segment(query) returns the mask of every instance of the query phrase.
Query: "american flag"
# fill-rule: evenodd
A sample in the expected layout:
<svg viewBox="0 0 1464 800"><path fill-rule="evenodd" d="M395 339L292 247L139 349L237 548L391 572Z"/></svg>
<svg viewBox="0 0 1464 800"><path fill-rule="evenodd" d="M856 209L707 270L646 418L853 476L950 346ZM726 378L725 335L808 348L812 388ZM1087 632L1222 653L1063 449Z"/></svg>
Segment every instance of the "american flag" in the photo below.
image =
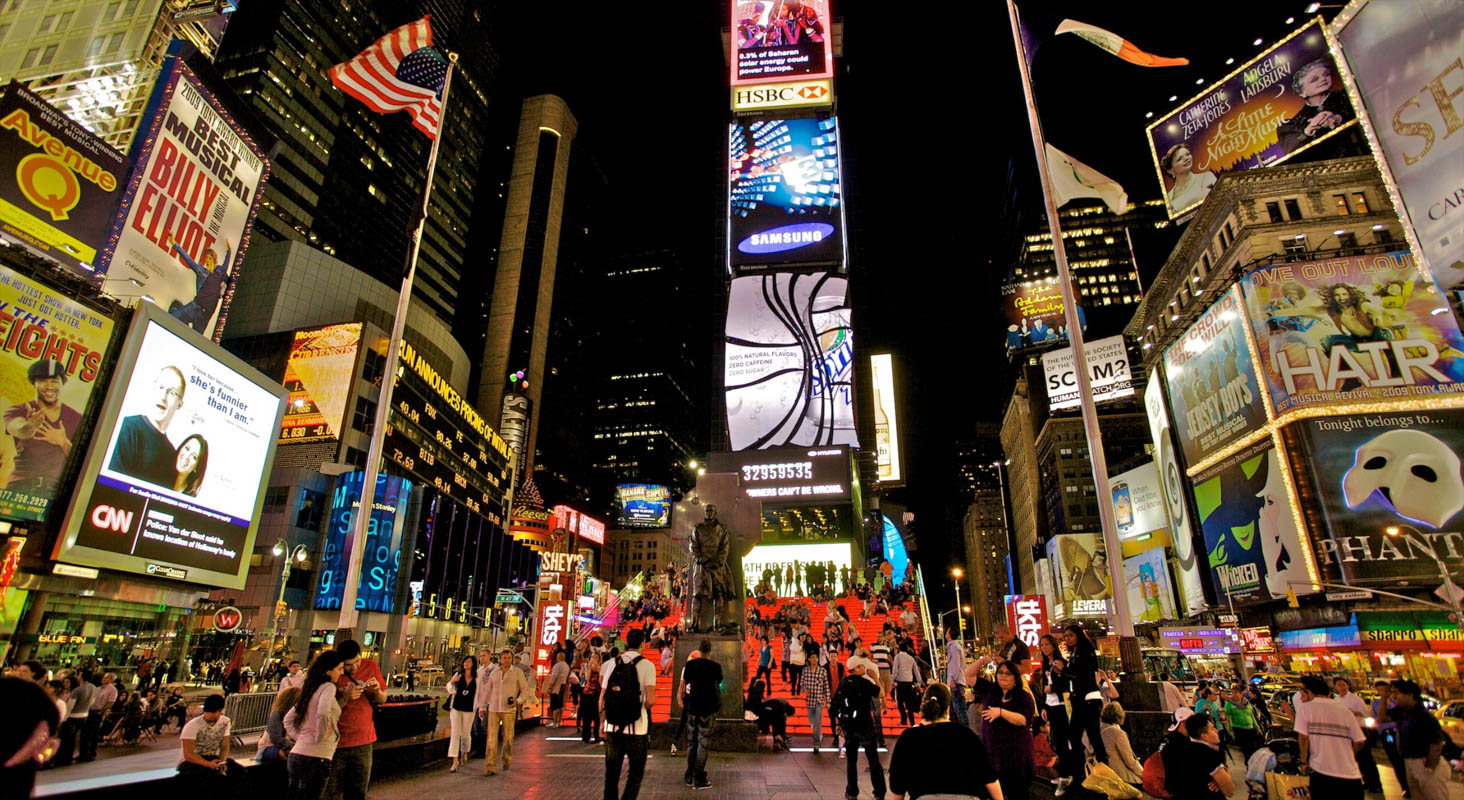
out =
<svg viewBox="0 0 1464 800"><path fill-rule="evenodd" d="M392 31L351 60L334 66L330 71L331 80L336 87L381 114L406 110L411 116L415 127L432 139L437 135L442 112L442 94L449 63L433 46L430 15Z"/></svg>

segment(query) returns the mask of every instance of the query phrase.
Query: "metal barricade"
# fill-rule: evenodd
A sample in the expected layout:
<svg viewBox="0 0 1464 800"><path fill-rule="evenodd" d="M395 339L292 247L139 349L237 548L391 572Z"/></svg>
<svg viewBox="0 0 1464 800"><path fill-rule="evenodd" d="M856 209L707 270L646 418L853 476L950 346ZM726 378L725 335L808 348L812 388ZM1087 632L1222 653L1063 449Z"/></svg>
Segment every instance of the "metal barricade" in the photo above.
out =
<svg viewBox="0 0 1464 800"><path fill-rule="evenodd" d="M257 733L265 730L269 713L276 695L269 693L237 693L227 696L223 713L231 720L231 733L235 738L248 734Z"/></svg>

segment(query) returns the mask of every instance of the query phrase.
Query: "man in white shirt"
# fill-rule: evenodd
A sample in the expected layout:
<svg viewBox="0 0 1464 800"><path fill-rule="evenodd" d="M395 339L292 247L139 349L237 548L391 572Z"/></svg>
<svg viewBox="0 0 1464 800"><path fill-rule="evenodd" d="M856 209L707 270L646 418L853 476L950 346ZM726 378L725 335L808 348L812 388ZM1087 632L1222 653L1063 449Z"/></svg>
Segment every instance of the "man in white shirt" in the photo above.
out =
<svg viewBox="0 0 1464 800"><path fill-rule="evenodd" d="M899 618L902 627L908 631L913 631L918 622L918 618L914 611L910 606L906 606Z"/></svg>
<svg viewBox="0 0 1464 800"><path fill-rule="evenodd" d="M485 775L493 775L496 771L500 725L503 732L503 769L509 769L512 753L512 747L518 708L532 697L533 688L521 670L514 668L513 651L503 650L496 668L479 685L474 702L479 716L485 719L487 726L487 736L485 750Z"/></svg>
<svg viewBox="0 0 1464 800"><path fill-rule="evenodd" d="M608 661L602 666L601 680L600 709L605 715L606 761L604 797L608 800L636 800L644 775L648 752L649 728L649 711L655 700L656 671L654 665L638 653L645 637L642 629L632 628L626 632L627 650L616 659ZM633 723L613 723L606 702L612 702L611 695L619 689L612 684L612 677L618 663L633 664L636 670L641 696L639 718ZM628 756L629 769L624 793L619 792L619 782L622 766Z"/></svg>
<svg viewBox="0 0 1464 800"><path fill-rule="evenodd" d="M303 688L305 677L305 673L302 669L299 661L290 661L287 667L287 674L281 678L279 686L281 691L288 688Z"/></svg>
<svg viewBox="0 0 1464 800"><path fill-rule="evenodd" d="M561 727L565 701L565 693L568 686L568 680L570 672L564 652L560 651L555 654L555 664L551 669L547 679L545 691L549 698L551 721L545 726L553 728Z"/></svg>
<svg viewBox="0 0 1464 800"><path fill-rule="evenodd" d="M1364 790L1362 776L1354 754L1366 741L1358 720L1348 708L1329 697L1330 690L1325 679L1317 676L1302 677L1301 704L1297 709L1294 727L1300 738L1300 765L1303 771L1310 771L1312 796L1329 800L1363 800Z"/></svg>
<svg viewBox="0 0 1464 800"><path fill-rule="evenodd" d="M213 776L223 774L229 758L231 731L231 720L222 714L225 703L224 695L215 694L206 698L203 705L203 713L190 720L182 729L179 736L182 759L176 768L180 774Z"/></svg>
<svg viewBox="0 0 1464 800"><path fill-rule="evenodd" d="M1350 690L1350 682L1347 678L1339 676L1333 679L1333 687L1335 691L1335 700L1354 715L1366 735L1366 720L1372 714L1368 703ZM1371 746L1365 745L1356 750L1356 760L1364 781L1365 791L1381 793L1382 789L1378 767L1373 756Z"/></svg>

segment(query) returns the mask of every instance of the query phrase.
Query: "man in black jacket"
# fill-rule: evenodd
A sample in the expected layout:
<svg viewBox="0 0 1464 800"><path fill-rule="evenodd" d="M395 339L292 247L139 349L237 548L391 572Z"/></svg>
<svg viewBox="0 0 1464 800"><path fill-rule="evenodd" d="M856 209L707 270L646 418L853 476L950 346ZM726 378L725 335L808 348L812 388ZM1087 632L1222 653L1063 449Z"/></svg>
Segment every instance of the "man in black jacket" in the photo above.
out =
<svg viewBox="0 0 1464 800"><path fill-rule="evenodd" d="M833 708L844 734L847 758L846 800L857 800L859 792L857 776L859 751L862 743L867 757L875 798L883 798L886 793L885 775L878 753L878 744L871 711L879 695L879 688L865 676L865 665L862 659L852 659L848 674L840 683L833 700Z"/></svg>
<svg viewBox="0 0 1464 800"><path fill-rule="evenodd" d="M710 640L704 639L699 644L698 657L687 661L682 674L682 709L687 731L687 764L683 782L695 789L705 789L711 786L706 768L711 730L716 713L721 707L721 687L723 676L722 666L711 658L712 646Z"/></svg>

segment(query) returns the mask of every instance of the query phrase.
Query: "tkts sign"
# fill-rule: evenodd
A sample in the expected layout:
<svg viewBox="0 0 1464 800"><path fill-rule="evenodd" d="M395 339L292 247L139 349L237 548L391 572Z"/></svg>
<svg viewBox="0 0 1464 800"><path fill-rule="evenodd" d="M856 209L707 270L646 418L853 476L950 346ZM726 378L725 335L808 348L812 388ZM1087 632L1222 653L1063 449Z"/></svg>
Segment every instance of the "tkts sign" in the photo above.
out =
<svg viewBox="0 0 1464 800"><path fill-rule="evenodd" d="M1045 597L1041 595L1007 595L1006 600L1006 609L1008 626L1015 636L1035 652L1038 647L1040 638L1049 631L1049 622Z"/></svg>
<svg viewBox="0 0 1464 800"><path fill-rule="evenodd" d="M538 630L535 651L535 661L536 675L541 677L547 675L553 664L551 660L555 647L565 640L569 623L570 604L566 601L541 602L539 608Z"/></svg>

